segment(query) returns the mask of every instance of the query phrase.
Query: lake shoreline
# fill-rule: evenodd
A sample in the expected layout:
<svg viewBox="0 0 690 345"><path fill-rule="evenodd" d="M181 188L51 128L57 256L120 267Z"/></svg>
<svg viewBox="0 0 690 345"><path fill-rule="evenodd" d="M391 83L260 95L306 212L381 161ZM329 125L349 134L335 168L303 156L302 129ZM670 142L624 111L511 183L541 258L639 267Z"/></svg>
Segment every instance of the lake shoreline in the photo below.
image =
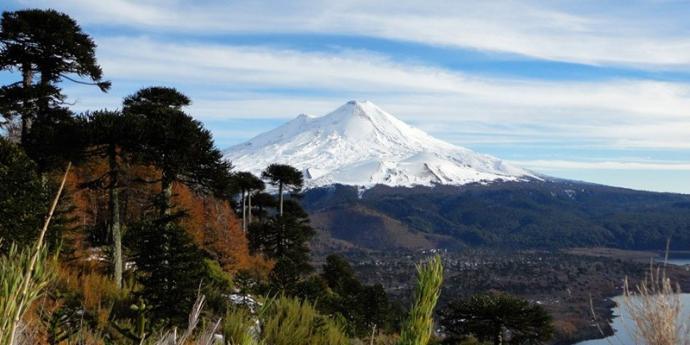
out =
<svg viewBox="0 0 690 345"><path fill-rule="evenodd" d="M611 334L606 336L578 341L568 345L623 345L634 344L634 340L635 336L633 332L634 327L634 323L625 308L623 295L619 295L610 299L617 305L611 311L611 320L610 322ZM685 321L690 313L690 293L681 293L680 296L682 312L680 319Z"/></svg>

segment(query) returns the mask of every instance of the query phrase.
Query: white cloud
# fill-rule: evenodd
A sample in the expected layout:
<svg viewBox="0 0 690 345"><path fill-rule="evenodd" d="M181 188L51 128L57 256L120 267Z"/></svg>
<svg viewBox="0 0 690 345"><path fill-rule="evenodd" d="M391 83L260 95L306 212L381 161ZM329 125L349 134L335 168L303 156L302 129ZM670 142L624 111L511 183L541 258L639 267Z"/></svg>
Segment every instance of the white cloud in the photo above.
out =
<svg viewBox="0 0 690 345"><path fill-rule="evenodd" d="M644 66L656 68L682 68L690 65L690 30L685 19L690 12L690 4L681 2L627 2L611 3L595 2L591 4L536 1L391 1L338 0L334 1L298 0L286 2L264 1L243 2L239 1L192 2L153 0L146 1L128 0L93 1L89 0L64 0L59 3L45 0L27 1L27 5L39 5L55 7L75 15L80 22L102 25L106 24L131 26L148 30L184 33L194 32L207 34L240 33L301 33L357 35L514 54L543 59L590 64L606 64Z"/></svg>
<svg viewBox="0 0 690 345"><path fill-rule="evenodd" d="M99 56L106 75L117 83L145 86L149 83L173 85L188 93L194 101L192 112L205 119L240 118L288 118L304 112L320 116L351 98L371 100L402 119L419 123L432 133L459 126L454 132L484 131L485 135L459 139L459 143L490 140L486 134L496 134L495 141L533 142L560 141L564 144L590 142L619 147L655 147L685 149L690 148L690 86L678 83L636 80L580 81L548 81L489 78L422 65L396 62L382 55L349 51L327 53L309 52L264 47L160 42L149 38L100 38ZM290 90L288 96L276 90Z"/></svg>
<svg viewBox="0 0 690 345"><path fill-rule="evenodd" d="M560 170L653 170L676 171L690 171L690 162L685 163L671 162L635 162L613 161L587 162L587 161L553 160L520 160L511 162L526 168L543 171Z"/></svg>

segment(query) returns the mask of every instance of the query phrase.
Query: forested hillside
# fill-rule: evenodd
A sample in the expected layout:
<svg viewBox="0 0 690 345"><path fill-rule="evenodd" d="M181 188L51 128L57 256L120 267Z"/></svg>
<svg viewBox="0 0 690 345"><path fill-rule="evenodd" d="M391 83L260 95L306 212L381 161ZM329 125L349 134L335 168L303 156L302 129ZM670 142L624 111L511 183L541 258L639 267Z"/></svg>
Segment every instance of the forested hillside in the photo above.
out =
<svg viewBox="0 0 690 345"><path fill-rule="evenodd" d="M670 237L673 249L684 250L690 247L690 196L679 194L646 192L564 180L548 180L523 183L510 183L473 184L459 187L449 186L398 188L378 186L362 193L355 188L342 185L306 191L303 203L315 221L315 226L333 238L347 241L357 246L374 249L395 248L458 248L466 246L476 246L526 249L533 248L548 249L570 247L605 246L629 249L662 250ZM347 223L341 220L347 214ZM372 235L371 229L378 229Z"/></svg>

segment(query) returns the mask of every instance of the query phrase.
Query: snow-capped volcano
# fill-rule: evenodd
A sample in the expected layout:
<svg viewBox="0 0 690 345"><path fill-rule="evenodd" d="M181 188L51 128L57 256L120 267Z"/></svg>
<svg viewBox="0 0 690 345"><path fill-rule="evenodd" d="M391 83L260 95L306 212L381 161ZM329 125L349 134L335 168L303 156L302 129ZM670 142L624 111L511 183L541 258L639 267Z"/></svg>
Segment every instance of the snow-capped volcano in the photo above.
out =
<svg viewBox="0 0 690 345"><path fill-rule="evenodd" d="M303 171L307 188L324 186L337 183L368 188L378 184L409 187L417 185L431 186L437 184L459 185L475 182L528 180L537 177L528 171L511 165L491 156L480 154L435 138L420 130L410 126L368 101L350 101L325 116L313 117L303 114L277 128L259 135L244 143L230 147L225 152L225 157L240 171L249 171L258 175L271 163L289 164Z"/></svg>

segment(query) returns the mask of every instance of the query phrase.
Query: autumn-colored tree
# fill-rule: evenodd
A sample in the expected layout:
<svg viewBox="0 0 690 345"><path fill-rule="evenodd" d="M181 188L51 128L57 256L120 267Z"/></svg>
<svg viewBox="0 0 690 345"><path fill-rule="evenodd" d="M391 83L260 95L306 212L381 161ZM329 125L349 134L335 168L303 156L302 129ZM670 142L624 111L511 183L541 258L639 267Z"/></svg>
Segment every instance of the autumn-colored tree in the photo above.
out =
<svg viewBox="0 0 690 345"><path fill-rule="evenodd" d="M225 271L232 274L242 271L250 271L262 275L271 270L271 263L259 255L250 255L246 234L241 229L240 222L228 201L219 199L212 196L196 193L190 188L181 184L175 184L173 202L180 209L184 210L186 216L179 220L198 246L204 248L207 253L218 262Z"/></svg>

